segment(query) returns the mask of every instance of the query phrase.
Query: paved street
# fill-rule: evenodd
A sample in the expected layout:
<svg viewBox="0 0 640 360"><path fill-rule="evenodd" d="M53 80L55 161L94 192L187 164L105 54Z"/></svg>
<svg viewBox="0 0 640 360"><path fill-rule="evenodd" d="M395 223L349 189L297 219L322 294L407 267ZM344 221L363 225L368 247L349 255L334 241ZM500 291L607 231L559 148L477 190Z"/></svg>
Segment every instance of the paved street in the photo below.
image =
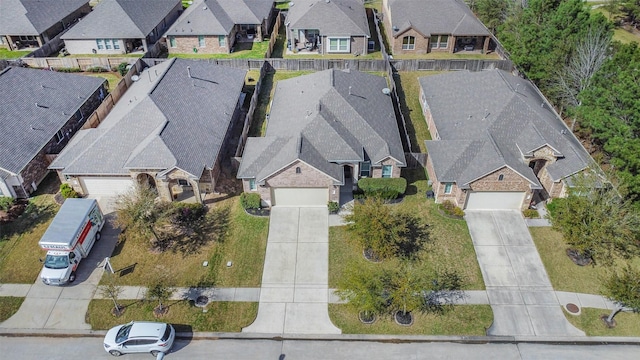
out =
<svg viewBox="0 0 640 360"><path fill-rule="evenodd" d="M640 351L640 346L628 345L592 345L586 346L572 345L516 344L464 344L443 342L427 343L393 343L370 341L287 340L283 341L269 340L223 340L176 340L173 351L165 357L166 360L177 359L274 360L338 360L342 359L357 360L379 360L400 359L427 360L450 359L479 360L493 359L500 360L547 360L551 359L574 360L605 360L636 359ZM0 337L0 351L5 359L38 360L45 358L49 360L68 360L109 359L113 358L102 349L102 337L80 338L40 338L36 337L16 338ZM125 355L126 359L152 359L147 355Z"/></svg>
<svg viewBox="0 0 640 360"><path fill-rule="evenodd" d="M494 314L494 323L488 331L488 335L518 336L584 336L584 332L572 326L566 319L529 232L520 211L467 211L465 216L485 283L488 297Z"/></svg>
<svg viewBox="0 0 640 360"><path fill-rule="evenodd" d="M328 315L327 305L329 300L328 277L328 212L326 207L276 207L271 210L269 230L260 297L260 303L257 317L253 324L243 329L243 332L260 333L311 334L338 334L342 331L333 325Z"/></svg>

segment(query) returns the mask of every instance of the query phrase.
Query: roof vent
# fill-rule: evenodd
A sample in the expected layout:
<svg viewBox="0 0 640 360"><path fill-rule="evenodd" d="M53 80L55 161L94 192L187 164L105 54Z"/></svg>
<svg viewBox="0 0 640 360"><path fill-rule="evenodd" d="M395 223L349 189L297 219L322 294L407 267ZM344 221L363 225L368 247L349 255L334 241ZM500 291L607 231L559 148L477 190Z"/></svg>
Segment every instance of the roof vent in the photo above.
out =
<svg viewBox="0 0 640 360"><path fill-rule="evenodd" d="M139 76L137 75L133 75L131 78L132 81L135 82L139 80Z"/></svg>
<svg viewBox="0 0 640 360"><path fill-rule="evenodd" d="M296 4L294 2L290 2L288 3L289 7L292 7Z"/></svg>
<svg viewBox="0 0 640 360"><path fill-rule="evenodd" d="M393 26L393 31L397 31L400 29L396 26Z"/></svg>
<svg viewBox="0 0 640 360"><path fill-rule="evenodd" d="M38 107L47 109L50 107L37 103L36 101L35 105Z"/></svg>
<svg viewBox="0 0 640 360"><path fill-rule="evenodd" d="M562 131L561 129L561 134L565 135L567 132L564 128Z"/></svg>
<svg viewBox="0 0 640 360"><path fill-rule="evenodd" d="M192 78L190 68L190 66L187 66L187 71L189 79L190 78Z"/></svg>
<svg viewBox="0 0 640 360"><path fill-rule="evenodd" d="M326 3L330 3L330 0L325 0Z"/></svg>
<svg viewBox="0 0 640 360"><path fill-rule="evenodd" d="M208 9L206 5L205 7L204 5L203 10L207 10Z"/></svg>
<svg viewBox="0 0 640 360"><path fill-rule="evenodd" d="M390 95L391 91L390 89L385 87L385 88L382 89L382 93L386 95Z"/></svg>

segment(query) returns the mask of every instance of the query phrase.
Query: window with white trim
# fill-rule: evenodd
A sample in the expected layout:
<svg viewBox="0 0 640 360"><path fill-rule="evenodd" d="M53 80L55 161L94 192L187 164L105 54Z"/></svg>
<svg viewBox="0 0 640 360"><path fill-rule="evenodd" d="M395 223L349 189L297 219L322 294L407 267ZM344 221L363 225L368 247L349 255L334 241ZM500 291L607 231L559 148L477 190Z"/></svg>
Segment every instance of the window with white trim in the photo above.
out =
<svg viewBox="0 0 640 360"><path fill-rule="evenodd" d="M120 44L118 39L112 39L113 44L113 48L116 50L120 49Z"/></svg>
<svg viewBox="0 0 640 360"><path fill-rule="evenodd" d="M177 47L176 40L174 36L169 36L169 43L171 48L175 48Z"/></svg>
<svg viewBox="0 0 640 360"><path fill-rule="evenodd" d="M382 168L382 178L390 178L392 175L392 165L383 165Z"/></svg>
<svg viewBox="0 0 640 360"><path fill-rule="evenodd" d="M223 47L226 46L226 36L222 35L219 35L218 38L219 46Z"/></svg>
<svg viewBox="0 0 640 360"><path fill-rule="evenodd" d="M447 194L451 194L452 192L453 183L445 183L444 193Z"/></svg>
<svg viewBox="0 0 640 360"><path fill-rule="evenodd" d="M199 47L203 47L207 46L205 44L205 37L203 35L199 35L198 37L198 41Z"/></svg>
<svg viewBox="0 0 640 360"><path fill-rule="evenodd" d="M56 134L56 139L58 144L59 143L63 141L65 136L63 130L59 130Z"/></svg>
<svg viewBox="0 0 640 360"><path fill-rule="evenodd" d="M104 49L104 40L102 39L96 39L96 43L97 49Z"/></svg>
<svg viewBox="0 0 640 360"><path fill-rule="evenodd" d="M441 35L440 38L439 47L442 48L446 48L448 45L448 35Z"/></svg>
<svg viewBox="0 0 640 360"><path fill-rule="evenodd" d="M255 191L257 190L257 186L255 180L255 179L251 178L253 179L249 179L249 188L251 191Z"/></svg>
<svg viewBox="0 0 640 360"><path fill-rule="evenodd" d="M370 170L371 166L370 162L361 162L360 165L360 177L369 177L370 175Z"/></svg>
<svg viewBox="0 0 640 360"><path fill-rule="evenodd" d="M329 42L329 46L328 51L331 52L343 52L347 53L350 52L350 38L328 38Z"/></svg>
<svg viewBox="0 0 640 360"><path fill-rule="evenodd" d="M405 36L404 38L403 36L402 49L403 50L414 50L415 48L415 37L411 36Z"/></svg>
<svg viewBox="0 0 640 360"><path fill-rule="evenodd" d="M112 49L112 44L111 39L104 39L105 47L108 50Z"/></svg>

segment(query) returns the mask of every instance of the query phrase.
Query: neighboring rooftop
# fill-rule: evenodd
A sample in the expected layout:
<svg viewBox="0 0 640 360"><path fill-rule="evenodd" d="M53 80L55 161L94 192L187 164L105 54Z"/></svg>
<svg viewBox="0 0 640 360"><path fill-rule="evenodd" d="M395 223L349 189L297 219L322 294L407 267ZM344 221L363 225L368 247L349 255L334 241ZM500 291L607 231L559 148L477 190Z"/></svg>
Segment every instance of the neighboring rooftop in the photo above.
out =
<svg viewBox="0 0 640 360"><path fill-rule="evenodd" d="M135 39L144 38L182 1L178 0L102 0L92 11L63 35L61 39L86 39L107 38L124 39L131 38Z"/></svg>
<svg viewBox="0 0 640 360"><path fill-rule="evenodd" d="M369 28L365 9L362 1L356 0L293 0L293 6L290 6L286 22L289 29L318 29L321 36L370 36Z"/></svg>
<svg viewBox="0 0 640 360"><path fill-rule="evenodd" d="M394 37L399 35L412 28L419 32L425 36L431 36L432 34L441 35L467 36L490 35L490 32L486 28L476 17L466 4L461 0L387 0L391 10L391 21Z"/></svg>
<svg viewBox="0 0 640 360"><path fill-rule="evenodd" d="M390 157L404 165L404 153L391 98L382 92L387 86L385 78L356 71L342 71L331 69L277 82L265 137L248 139L238 174L239 178L255 178L260 181L297 159L304 161L329 175L338 183L343 182L341 162L358 162L368 160L374 165Z"/></svg>
<svg viewBox="0 0 640 360"><path fill-rule="evenodd" d="M37 35L42 33L78 9L89 2L89 0L57 0L53 1L31 0L0 0L0 35Z"/></svg>
<svg viewBox="0 0 640 360"><path fill-rule="evenodd" d="M137 81L130 87L98 128L80 131L62 153L55 159L50 168L63 169L63 173L71 175L129 175L129 169L150 169L167 170L177 167L198 178L205 168L212 168L217 158L233 116L244 82L246 71L217 65L202 61L179 59L171 59L144 70Z"/></svg>
<svg viewBox="0 0 640 360"><path fill-rule="evenodd" d="M0 104L0 159L0 168L15 174L19 173L41 150L80 108L91 95L101 87L105 80L101 78L18 67L8 67L0 72L0 93L2 97Z"/></svg>
<svg viewBox="0 0 640 360"><path fill-rule="evenodd" d="M529 180L534 188L541 187L539 181L523 157L532 155L534 151L548 146L559 159L546 167L551 177L555 181L574 174L590 165L591 159L585 149L529 81L498 69L476 72L461 71L419 78L440 140L425 141L439 181L455 181L463 188L471 182L504 166L508 166Z"/></svg>

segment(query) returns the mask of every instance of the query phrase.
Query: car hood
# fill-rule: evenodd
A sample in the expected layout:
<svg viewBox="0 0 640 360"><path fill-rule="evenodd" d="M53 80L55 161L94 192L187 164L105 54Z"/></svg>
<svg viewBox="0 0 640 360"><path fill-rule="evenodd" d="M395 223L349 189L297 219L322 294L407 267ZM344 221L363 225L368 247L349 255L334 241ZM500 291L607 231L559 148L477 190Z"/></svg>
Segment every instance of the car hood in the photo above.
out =
<svg viewBox="0 0 640 360"><path fill-rule="evenodd" d="M45 267L43 267L40 276L43 279L48 279L52 280L56 282L59 282L65 279L68 279L68 274L70 270L70 268L69 267L61 269L52 269Z"/></svg>
<svg viewBox="0 0 640 360"><path fill-rule="evenodd" d="M116 336L118 332L122 327L124 325L120 325L110 329L106 334L104 339L104 343L111 346L117 346L116 341Z"/></svg>

